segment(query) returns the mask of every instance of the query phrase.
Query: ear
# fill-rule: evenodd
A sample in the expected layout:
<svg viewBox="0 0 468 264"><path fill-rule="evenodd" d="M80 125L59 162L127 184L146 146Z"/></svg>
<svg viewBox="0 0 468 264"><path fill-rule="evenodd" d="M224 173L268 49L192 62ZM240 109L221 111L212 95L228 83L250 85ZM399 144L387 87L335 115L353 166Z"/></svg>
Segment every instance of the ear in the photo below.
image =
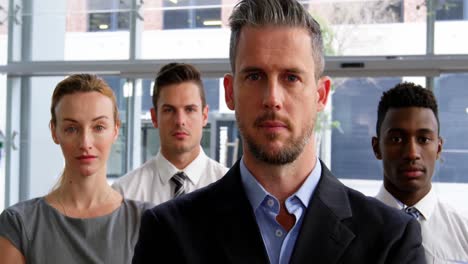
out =
<svg viewBox="0 0 468 264"><path fill-rule="evenodd" d="M317 102L317 111L321 111L325 108L328 98L331 87L331 79L327 76L323 76L318 80L317 85L317 91L318 95Z"/></svg>
<svg viewBox="0 0 468 264"><path fill-rule="evenodd" d="M438 144L437 155L437 159L439 159L442 151L443 145L443 138L439 136L438 139Z"/></svg>
<svg viewBox="0 0 468 264"><path fill-rule="evenodd" d="M235 109L234 92L233 85L234 79L233 75L229 74L226 74L224 77L224 81L223 81L225 93L225 100L227 105L230 110L234 110Z"/></svg>
<svg viewBox="0 0 468 264"><path fill-rule="evenodd" d="M378 160L382 160L382 156L381 151L379 145L379 140L376 136L372 137L372 148L375 156Z"/></svg>
<svg viewBox="0 0 468 264"><path fill-rule="evenodd" d="M150 110L151 114L151 117L154 128L158 128L157 114L157 110L155 108L151 108Z"/></svg>
<svg viewBox="0 0 468 264"><path fill-rule="evenodd" d="M202 121L203 121L202 123L204 128L207 125L208 121L209 105L207 105L203 108L202 113Z"/></svg>
<svg viewBox="0 0 468 264"><path fill-rule="evenodd" d="M55 125L51 122L50 121L49 126L51 131L51 135L54 142L54 143L59 144L58 137L57 139L56 129Z"/></svg>

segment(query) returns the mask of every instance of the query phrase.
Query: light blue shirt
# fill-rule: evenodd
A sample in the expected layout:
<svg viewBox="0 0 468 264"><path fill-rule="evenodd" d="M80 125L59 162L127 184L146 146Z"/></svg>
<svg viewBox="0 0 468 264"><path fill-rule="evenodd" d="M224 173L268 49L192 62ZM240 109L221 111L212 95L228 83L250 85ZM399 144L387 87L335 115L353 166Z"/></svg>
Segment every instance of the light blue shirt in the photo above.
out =
<svg viewBox="0 0 468 264"><path fill-rule="evenodd" d="M302 223L306 209L320 179L322 170L320 162L317 157L316 165L300 188L292 195L286 199L285 205L288 212L294 215L296 220L292 229L288 232L276 221L276 217L279 213L280 209L280 203L274 196L267 192L248 170L245 165L243 157L240 164L241 180L243 185L248 199L253 209L263 240L270 262L271 263L289 263Z"/></svg>

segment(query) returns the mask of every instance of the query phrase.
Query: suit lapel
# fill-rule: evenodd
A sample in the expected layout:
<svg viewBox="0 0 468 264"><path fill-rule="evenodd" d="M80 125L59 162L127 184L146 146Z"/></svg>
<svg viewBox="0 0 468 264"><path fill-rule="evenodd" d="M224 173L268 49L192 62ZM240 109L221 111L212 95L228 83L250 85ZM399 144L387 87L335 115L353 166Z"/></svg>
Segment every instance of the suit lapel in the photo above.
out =
<svg viewBox="0 0 468 264"><path fill-rule="evenodd" d="M333 264L337 262L355 236L341 221L352 216L348 198L344 187L331 173L322 162L322 173L320 181L309 203L295 247L291 259L291 263L301 263L308 262Z"/></svg>
<svg viewBox="0 0 468 264"><path fill-rule="evenodd" d="M239 160L223 178L218 181L217 193L213 194L218 198L216 206L216 213L215 217L217 218L215 230L219 240L219 245L223 246L226 253L232 263L268 263L269 261L260 231L256 222L254 213L245 193L240 177Z"/></svg>

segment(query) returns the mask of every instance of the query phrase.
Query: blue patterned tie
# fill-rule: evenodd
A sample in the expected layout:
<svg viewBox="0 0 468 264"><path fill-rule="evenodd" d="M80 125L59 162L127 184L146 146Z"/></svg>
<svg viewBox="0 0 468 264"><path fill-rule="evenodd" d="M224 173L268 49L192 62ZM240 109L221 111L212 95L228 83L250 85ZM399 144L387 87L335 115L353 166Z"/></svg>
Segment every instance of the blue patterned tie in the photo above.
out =
<svg viewBox="0 0 468 264"><path fill-rule="evenodd" d="M174 198L178 197L184 194L185 194L184 183L187 178L186 174L182 171L177 173L171 178L172 183L173 181L175 185L174 196Z"/></svg>
<svg viewBox="0 0 468 264"><path fill-rule="evenodd" d="M420 215L420 212L414 207L407 207L403 210L408 214L411 215L413 218L418 219L419 219Z"/></svg>

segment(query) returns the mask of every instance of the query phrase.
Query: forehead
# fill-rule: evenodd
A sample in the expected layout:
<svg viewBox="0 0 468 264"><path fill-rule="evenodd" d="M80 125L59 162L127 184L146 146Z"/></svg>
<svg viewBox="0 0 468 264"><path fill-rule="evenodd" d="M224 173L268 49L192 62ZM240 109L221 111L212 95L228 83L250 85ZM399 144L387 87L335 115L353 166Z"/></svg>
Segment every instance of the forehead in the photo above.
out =
<svg viewBox="0 0 468 264"><path fill-rule="evenodd" d="M196 83L191 81L168 85L161 88L159 96L158 103L160 105L168 104L173 105L191 105L193 104L197 105L201 105L201 100L200 87Z"/></svg>
<svg viewBox="0 0 468 264"><path fill-rule="evenodd" d="M405 107L403 108L390 108L386 114L382 124L381 130L385 132L391 129L399 129L408 131L429 130L436 132L438 131L438 127L437 120L434 113L430 108L418 107Z"/></svg>
<svg viewBox="0 0 468 264"><path fill-rule="evenodd" d="M240 33L237 47L236 64L236 70L245 67L258 66L283 67L300 68L304 67L313 71L315 67L313 59L312 43L310 33L306 28L289 26L275 26L244 26Z"/></svg>
<svg viewBox="0 0 468 264"><path fill-rule="evenodd" d="M77 93L69 94L62 97L55 108L55 112L57 116L59 121L66 118L73 119L79 121L84 121L95 118L99 116L106 116L112 118L114 109L112 100L108 97L98 92L79 92Z"/></svg>

